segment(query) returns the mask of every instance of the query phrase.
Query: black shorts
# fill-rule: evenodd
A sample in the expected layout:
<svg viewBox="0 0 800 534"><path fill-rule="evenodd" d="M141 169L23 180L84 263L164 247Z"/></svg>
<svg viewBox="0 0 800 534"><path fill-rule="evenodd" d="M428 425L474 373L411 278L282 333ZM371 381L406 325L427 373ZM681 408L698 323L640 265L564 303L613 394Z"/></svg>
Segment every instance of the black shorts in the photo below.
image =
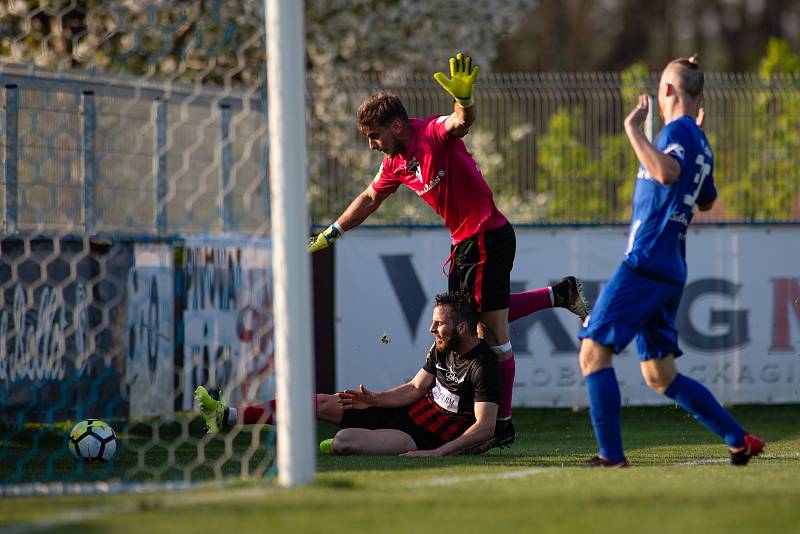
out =
<svg viewBox="0 0 800 534"><path fill-rule="evenodd" d="M506 223L498 228L477 234L450 247L452 263L448 276L448 291L459 291L471 294L476 298L479 312L485 312L505 309L509 307L510 284L510 275L513 265L516 247L515 233L510 223Z"/></svg>
<svg viewBox="0 0 800 534"><path fill-rule="evenodd" d="M396 408L372 408L345 410L339 424L340 428L361 428L373 430L380 429L391 429L403 431L411 437L419 450L433 450L445 443L439 438L413 422L408 415L408 407Z"/></svg>

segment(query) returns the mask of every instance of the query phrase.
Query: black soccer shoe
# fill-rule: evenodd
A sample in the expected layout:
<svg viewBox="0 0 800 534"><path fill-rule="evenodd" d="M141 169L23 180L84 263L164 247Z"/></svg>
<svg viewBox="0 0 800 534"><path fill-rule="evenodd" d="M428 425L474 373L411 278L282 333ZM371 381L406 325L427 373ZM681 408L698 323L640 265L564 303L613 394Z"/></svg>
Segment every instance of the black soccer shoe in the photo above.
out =
<svg viewBox="0 0 800 534"><path fill-rule="evenodd" d="M460 453L465 454L474 455L481 454L493 448L505 448L511 446L515 440L516 434L512 421L509 419L496 422L495 435L490 439L475 445Z"/></svg>
<svg viewBox="0 0 800 534"><path fill-rule="evenodd" d="M765 446L765 440L753 434L747 434L744 439L744 446L736 450L731 450L731 464L742 466L747 465L751 458L760 454Z"/></svg>
<svg viewBox="0 0 800 534"><path fill-rule="evenodd" d="M581 281L573 276L568 276L555 283L552 287L554 302L554 307L558 307L565 308L579 317L582 321L588 316L590 309L588 304L583 294Z"/></svg>
<svg viewBox="0 0 800 534"><path fill-rule="evenodd" d="M512 445L515 440L516 435L514 426L511 419L501 420L496 421L495 434L494 438L499 442L496 446L505 447Z"/></svg>

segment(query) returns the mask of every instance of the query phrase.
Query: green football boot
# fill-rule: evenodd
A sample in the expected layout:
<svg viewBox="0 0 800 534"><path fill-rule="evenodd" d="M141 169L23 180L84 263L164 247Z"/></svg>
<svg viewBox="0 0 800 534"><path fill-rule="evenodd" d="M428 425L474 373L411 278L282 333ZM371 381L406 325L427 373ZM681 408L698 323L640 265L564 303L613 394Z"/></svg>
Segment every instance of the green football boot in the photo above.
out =
<svg viewBox="0 0 800 534"><path fill-rule="evenodd" d="M333 455L332 448L333 438L329 438L324 440L320 442L319 447L321 454L328 455Z"/></svg>
<svg viewBox="0 0 800 534"><path fill-rule="evenodd" d="M229 408L224 402L221 391L216 392L216 399L202 386L198 386L195 391L194 397L198 407L205 421L205 427L206 433L216 433L225 428L229 412Z"/></svg>

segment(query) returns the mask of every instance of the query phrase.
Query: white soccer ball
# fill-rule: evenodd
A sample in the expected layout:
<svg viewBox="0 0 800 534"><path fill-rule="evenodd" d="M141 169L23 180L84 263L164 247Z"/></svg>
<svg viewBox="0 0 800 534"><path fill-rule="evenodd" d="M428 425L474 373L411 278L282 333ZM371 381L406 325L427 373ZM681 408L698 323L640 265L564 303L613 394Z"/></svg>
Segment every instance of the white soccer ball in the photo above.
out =
<svg viewBox="0 0 800 534"><path fill-rule="evenodd" d="M87 419L76 424L70 433L68 447L76 459L89 462L106 461L110 460L115 454L117 441L114 431L107 423L96 419Z"/></svg>

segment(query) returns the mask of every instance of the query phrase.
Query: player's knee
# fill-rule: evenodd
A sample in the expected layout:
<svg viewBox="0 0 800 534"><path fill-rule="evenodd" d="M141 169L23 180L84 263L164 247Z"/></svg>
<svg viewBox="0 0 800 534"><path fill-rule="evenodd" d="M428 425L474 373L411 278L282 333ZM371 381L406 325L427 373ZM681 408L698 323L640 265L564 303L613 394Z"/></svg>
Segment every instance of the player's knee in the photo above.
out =
<svg viewBox="0 0 800 534"><path fill-rule="evenodd" d="M642 375L646 384L651 388L660 394L664 394L671 384L677 375L677 370L672 355L662 359L649 359L642 362L641 367Z"/></svg>
<svg viewBox="0 0 800 534"><path fill-rule="evenodd" d="M665 376L660 374L654 373L647 373L643 375L644 380L648 387L649 387L658 393L663 394L668 388L672 380Z"/></svg>
<svg viewBox="0 0 800 534"><path fill-rule="evenodd" d="M351 429L343 429L336 433L336 434L331 445L331 450L333 454L351 454L357 452L355 434Z"/></svg>
<svg viewBox="0 0 800 534"><path fill-rule="evenodd" d="M611 350L599 344L588 338L584 338L582 342L579 354L579 358L582 374L586 376L600 370L611 366L612 360Z"/></svg>

